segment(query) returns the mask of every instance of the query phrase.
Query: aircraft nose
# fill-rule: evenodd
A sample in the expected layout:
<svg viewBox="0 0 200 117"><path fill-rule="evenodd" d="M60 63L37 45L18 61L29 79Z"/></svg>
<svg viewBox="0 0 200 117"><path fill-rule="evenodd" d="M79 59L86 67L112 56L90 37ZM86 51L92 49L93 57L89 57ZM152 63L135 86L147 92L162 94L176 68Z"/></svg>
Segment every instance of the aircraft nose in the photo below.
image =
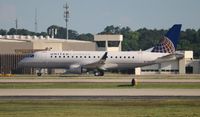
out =
<svg viewBox="0 0 200 117"><path fill-rule="evenodd" d="M18 67L22 68L20 67L26 67L27 63L28 65L29 60L26 58L22 59L18 64Z"/></svg>

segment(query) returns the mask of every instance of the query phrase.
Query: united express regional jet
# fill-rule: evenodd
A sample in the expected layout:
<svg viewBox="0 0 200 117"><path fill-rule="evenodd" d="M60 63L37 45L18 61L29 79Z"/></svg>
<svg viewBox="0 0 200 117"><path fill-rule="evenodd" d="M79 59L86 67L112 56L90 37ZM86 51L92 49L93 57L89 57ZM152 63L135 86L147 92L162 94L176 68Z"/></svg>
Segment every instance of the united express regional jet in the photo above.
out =
<svg viewBox="0 0 200 117"><path fill-rule="evenodd" d="M83 72L83 70L92 71L94 71L94 75L97 76L102 76L104 75L104 71L112 69L132 69L136 67L140 67L150 65L156 64L176 59L183 56L175 52L180 34L182 24L175 24L167 33L162 39L159 44L158 44L151 48L145 51L130 51L116 52L94 51L44 51L36 52L30 56L23 59L18 63L19 67L23 67L36 68L40 71L42 70L40 69L51 68L59 68L68 69L71 73L75 73L79 74ZM41 72L36 74L41 77L42 73Z"/></svg>

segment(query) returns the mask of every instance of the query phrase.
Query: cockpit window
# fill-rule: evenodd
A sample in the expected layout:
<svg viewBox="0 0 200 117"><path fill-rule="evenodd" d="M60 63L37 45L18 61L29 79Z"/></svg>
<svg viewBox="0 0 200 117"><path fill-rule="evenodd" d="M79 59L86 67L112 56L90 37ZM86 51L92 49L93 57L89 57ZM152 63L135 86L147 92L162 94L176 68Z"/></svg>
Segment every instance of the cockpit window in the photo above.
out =
<svg viewBox="0 0 200 117"><path fill-rule="evenodd" d="M34 54L33 54L29 56L32 58L34 58Z"/></svg>
<svg viewBox="0 0 200 117"><path fill-rule="evenodd" d="M34 54L27 54L26 57L33 58L34 58Z"/></svg>

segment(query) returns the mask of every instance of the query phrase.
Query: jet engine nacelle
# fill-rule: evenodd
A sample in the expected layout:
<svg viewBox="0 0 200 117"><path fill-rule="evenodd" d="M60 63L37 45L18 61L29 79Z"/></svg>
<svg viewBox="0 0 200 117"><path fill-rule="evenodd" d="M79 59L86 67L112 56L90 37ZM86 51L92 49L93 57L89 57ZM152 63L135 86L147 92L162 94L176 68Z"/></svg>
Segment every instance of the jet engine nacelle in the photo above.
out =
<svg viewBox="0 0 200 117"><path fill-rule="evenodd" d="M79 65L74 65L70 66L70 67L67 71L67 72L75 74L81 74L82 72L82 67Z"/></svg>

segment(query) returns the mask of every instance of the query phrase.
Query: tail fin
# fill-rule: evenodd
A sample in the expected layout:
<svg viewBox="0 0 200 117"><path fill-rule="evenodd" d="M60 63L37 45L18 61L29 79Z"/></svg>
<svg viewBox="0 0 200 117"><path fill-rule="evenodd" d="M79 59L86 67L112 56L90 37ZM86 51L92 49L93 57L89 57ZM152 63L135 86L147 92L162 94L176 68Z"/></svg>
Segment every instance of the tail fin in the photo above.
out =
<svg viewBox="0 0 200 117"><path fill-rule="evenodd" d="M170 28L166 35L164 37L160 42L159 44L158 44L154 47L153 48L152 52L167 53L174 53L176 49L179 38L182 25L180 24L176 24L171 28Z"/></svg>

